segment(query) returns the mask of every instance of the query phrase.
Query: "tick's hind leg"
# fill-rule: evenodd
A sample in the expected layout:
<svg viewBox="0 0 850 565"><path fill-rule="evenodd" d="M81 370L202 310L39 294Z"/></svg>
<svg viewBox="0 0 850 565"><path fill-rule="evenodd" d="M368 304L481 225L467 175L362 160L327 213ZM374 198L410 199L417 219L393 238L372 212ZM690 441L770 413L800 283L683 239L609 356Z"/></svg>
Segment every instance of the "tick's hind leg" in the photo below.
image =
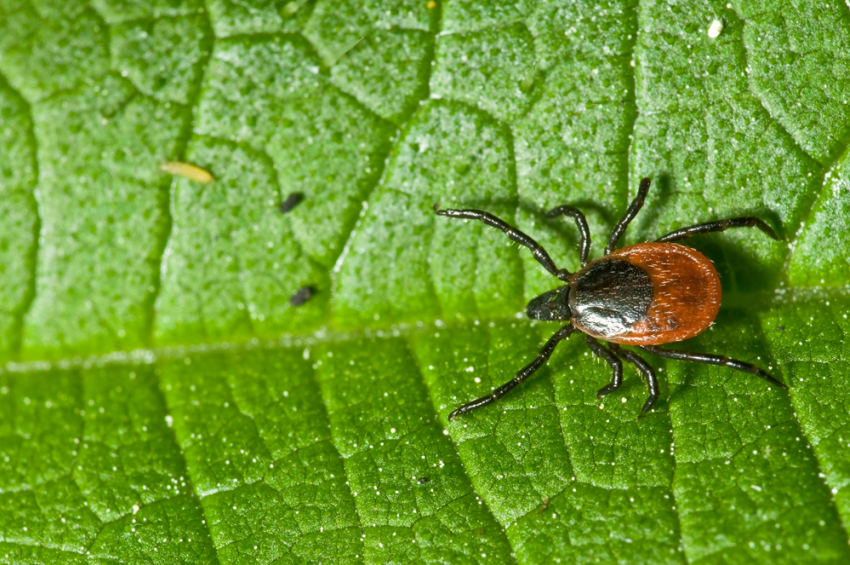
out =
<svg viewBox="0 0 850 565"><path fill-rule="evenodd" d="M623 372L622 363L615 353L606 348L590 335L586 335L586 340L587 344L594 354L604 359L612 367L612 379L610 383L597 392L597 397L601 399L621 386L623 381Z"/></svg>
<svg viewBox="0 0 850 565"><path fill-rule="evenodd" d="M609 255L614 249L620 237L622 236L629 224L636 215L643 205L651 183L651 178L643 178L640 182L638 193L635 198L631 203L624 216L614 228L604 252L604 255Z"/></svg>
<svg viewBox="0 0 850 565"><path fill-rule="evenodd" d="M635 365L644 376L646 378L649 395L641 411L639 417L651 409L659 397L659 390L657 378L653 369L647 362L635 353L629 350L623 349L617 345L612 343L611 346L613 351L622 359Z"/></svg>
<svg viewBox="0 0 850 565"><path fill-rule="evenodd" d="M747 227L753 227L757 228L775 240L779 239L775 231L762 220L755 217L742 217L705 223L680 229L665 235L655 241L658 242L671 242L686 239L694 235L698 234L714 232L723 232L730 228Z"/></svg>
<svg viewBox="0 0 850 565"><path fill-rule="evenodd" d="M449 415L448 420L451 421L458 416L462 414L496 401L522 382L548 361L555 348L560 341L569 337L573 333L577 331L573 325L566 325L560 329L549 339L541 350L536 359L517 373L515 377L511 380L497 388L490 394L479 398L456 409Z"/></svg>
<svg viewBox="0 0 850 565"><path fill-rule="evenodd" d="M481 221L504 232L509 238L531 250L535 259L553 275L567 283L573 274L565 269L558 269L549 255L543 247L532 238L520 230L510 225L503 220L488 212L474 209L439 209L435 204L435 210L438 215L464 219L473 219Z"/></svg>
<svg viewBox="0 0 850 565"><path fill-rule="evenodd" d="M563 214L574 218L581 235L580 250L580 263L583 268L587 263L591 241L589 229L585 215L577 209L571 206L564 205L553 209L546 214L547 217L552 218Z"/></svg>
<svg viewBox="0 0 850 565"><path fill-rule="evenodd" d="M710 354L692 352L680 350L666 350L653 346L638 346L643 350L663 357L680 360L692 361L714 365L730 367L737 370L755 375L781 388L785 389L789 388L785 384L779 381L755 365L723 356Z"/></svg>

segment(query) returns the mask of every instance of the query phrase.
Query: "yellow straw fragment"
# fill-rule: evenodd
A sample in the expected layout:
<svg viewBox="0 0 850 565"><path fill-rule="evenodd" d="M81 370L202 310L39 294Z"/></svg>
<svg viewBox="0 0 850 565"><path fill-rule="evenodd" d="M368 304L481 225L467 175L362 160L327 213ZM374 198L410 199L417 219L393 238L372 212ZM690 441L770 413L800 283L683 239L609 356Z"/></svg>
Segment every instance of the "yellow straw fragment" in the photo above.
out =
<svg viewBox="0 0 850 565"><path fill-rule="evenodd" d="M206 184L216 181L211 174L205 170L193 165L181 162L165 162L160 167L161 170L170 174L183 177Z"/></svg>

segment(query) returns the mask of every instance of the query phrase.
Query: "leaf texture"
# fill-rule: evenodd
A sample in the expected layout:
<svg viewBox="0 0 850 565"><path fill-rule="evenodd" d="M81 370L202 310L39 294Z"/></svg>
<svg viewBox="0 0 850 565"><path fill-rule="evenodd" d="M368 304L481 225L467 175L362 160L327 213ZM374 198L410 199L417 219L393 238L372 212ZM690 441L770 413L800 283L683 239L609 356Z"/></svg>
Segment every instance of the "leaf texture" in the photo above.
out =
<svg viewBox="0 0 850 565"><path fill-rule="evenodd" d="M845 563L850 561L848 354L850 268L847 147L850 136L850 9L843 4L694 0L516 1L324 0L0 1L0 359L0 563ZM725 289L721 314L708 332L677 348L722 354L757 364L790 385L788 393L728 369L652 358L663 389L653 412L637 420L647 389L629 364L623 388L599 401L594 392L611 380L610 370L574 335L531 380L496 404L448 422L449 412L512 378L557 328L525 319L525 302L559 285L528 253L488 226L434 216L433 206L484 208L533 235L563 268L579 269L575 225L543 214L559 204L573 204L587 213L596 258L644 175L654 178L650 196L621 243L642 242L691 224L752 214L766 220L784 239L778 243L751 229L687 240L714 261ZM215 177L210 185L164 173L159 166L169 161L192 163ZM307 286L313 297L297 307L289 298ZM301 202L285 213L278 206L294 193Z"/></svg>

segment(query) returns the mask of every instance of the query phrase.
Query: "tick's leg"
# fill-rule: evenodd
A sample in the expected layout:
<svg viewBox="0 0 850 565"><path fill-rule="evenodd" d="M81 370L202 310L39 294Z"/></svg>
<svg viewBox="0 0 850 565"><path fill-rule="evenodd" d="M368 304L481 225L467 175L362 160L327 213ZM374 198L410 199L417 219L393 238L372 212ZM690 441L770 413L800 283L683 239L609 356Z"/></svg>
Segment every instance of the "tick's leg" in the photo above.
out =
<svg viewBox="0 0 850 565"><path fill-rule="evenodd" d="M472 209L437 209L435 204L435 210L438 215L464 219L472 219L479 220L502 231L515 241L531 250L536 260L553 275L567 283L572 274L565 269L558 269L544 248L531 237L492 214L484 211Z"/></svg>
<svg viewBox="0 0 850 565"><path fill-rule="evenodd" d="M639 346L640 349L663 357L680 360L692 361L714 365L724 366L755 375L775 385L784 389L788 388L785 384L779 381L755 365L723 356L710 354L692 352L680 350L666 350L653 346Z"/></svg>
<svg viewBox="0 0 850 565"><path fill-rule="evenodd" d="M665 235L655 241L658 242L671 242L685 239L697 234L713 232L721 232L731 228L746 227L755 227L777 241L779 238L773 229L760 219L755 217L741 217L731 219L715 221L680 229Z"/></svg>
<svg viewBox="0 0 850 565"><path fill-rule="evenodd" d="M612 350L623 359L635 365L644 376L646 378L649 396L644 405L639 416L641 416L650 410L659 397L659 390L657 378L653 369L646 361L632 351L624 349L615 344L611 344Z"/></svg>
<svg viewBox="0 0 850 565"><path fill-rule="evenodd" d="M566 325L557 331L546 343L535 360L519 371L512 380L502 385L489 394L464 405L460 407L451 413L448 418L451 421L458 416L472 410L489 404L495 402L534 373L537 369L548 361L556 346L560 341L568 337L577 330L571 325Z"/></svg>
<svg viewBox="0 0 850 565"><path fill-rule="evenodd" d="M594 354L604 359L611 367L613 372L611 382L597 392L597 397L601 399L608 394L619 388L622 384L623 380L623 374L622 363L615 353L606 348L590 335L586 335L586 340L587 344Z"/></svg>
<svg viewBox="0 0 850 565"><path fill-rule="evenodd" d="M571 216L575 221L581 235L580 252L580 260L582 268L586 265L591 243L589 228L584 214L576 208L567 205L563 205L553 209L545 215L551 218L560 215L564 215Z"/></svg>
<svg viewBox="0 0 850 565"><path fill-rule="evenodd" d="M636 215L643 205L652 181L646 177L641 179L637 196L631 203L624 216L615 227L611 235L604 254L607 255L613 251L619 239L625 231L631 221Z"/></svg>

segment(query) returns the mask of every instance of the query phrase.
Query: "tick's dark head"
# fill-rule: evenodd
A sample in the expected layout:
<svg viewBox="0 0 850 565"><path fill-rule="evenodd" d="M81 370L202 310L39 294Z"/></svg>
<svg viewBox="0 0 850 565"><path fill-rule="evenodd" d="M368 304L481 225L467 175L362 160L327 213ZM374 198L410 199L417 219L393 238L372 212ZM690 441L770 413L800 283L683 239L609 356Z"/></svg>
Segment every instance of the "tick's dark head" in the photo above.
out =
<svg viewBox="0 0 850 565"><path fill-rule="evenodd" d="M526 310L528 317L532 319L547 321L568 321L571 317L571 311L568 305L569 290L569 286L565 286L542 294L531 300L528 304Z"/></svg>

